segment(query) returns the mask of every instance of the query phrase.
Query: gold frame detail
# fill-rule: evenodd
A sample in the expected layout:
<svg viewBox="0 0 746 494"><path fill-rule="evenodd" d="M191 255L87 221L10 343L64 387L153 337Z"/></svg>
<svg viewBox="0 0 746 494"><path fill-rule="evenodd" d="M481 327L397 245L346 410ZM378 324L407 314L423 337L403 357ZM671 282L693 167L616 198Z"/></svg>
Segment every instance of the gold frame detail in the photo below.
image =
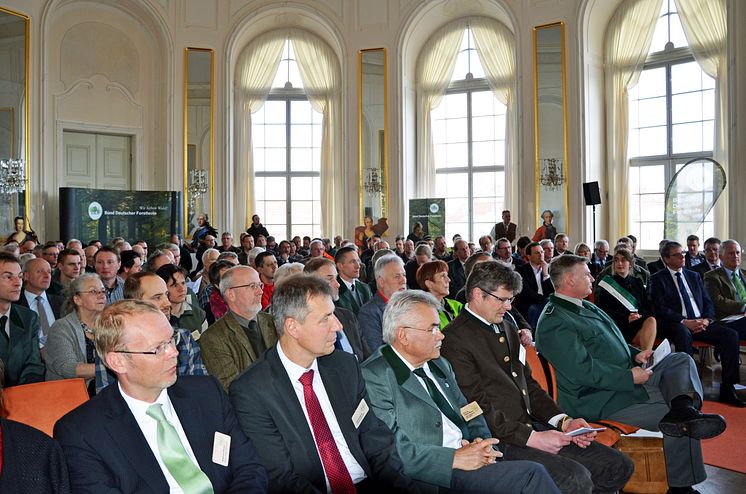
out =
<svg viewBox="0 0 746 494"><path fill-rule="evenodd" d="M31 219L30 216L30 168L30 124L29 120L30 112L29 100L30 98L29 89L29 75L30 22L30 17L25 14L0 6L0 12L15 16L25 20L24 47L24 89L25 93L23 109L24 119L23 134L24 132L24 145L25 175L24 208L23 215L26 223L25 227L30 228Z"/></svg>
<svg viewBox="0 0 746 494"><path fill-rule="evenodd" d="M564 223L561 228L557 228L558 233L570 234L569 209L569 185L568 162L568 130L566 58L565 23L561 21L535 26L533 30L533 44L534 92L534 119L535 141L535 179L536 183L535 210L535 218L537 229L542 223L540 215L545 208L541 208L541 198L539 181L541 172L540 158L539 105L538 44L538 30L559 27L561 35L562 88L563 140L564 150L563 154L564 192Z"/></svg>
<svg viewBox="0 0 746 494"><path fill-rule="evenodd" d="M363 57L365 53L378 52L383 52L383 100L384 104L383 123L383 129L372 129L377 133L373 143L382 153L381 163L383 175L383 189L381 193L379 206L381 213L380 217L387 217L389 208L389 176L388 153L388 50L384 47L379 48L361 49L358 54L358 136L359 178L359 209L360 225L364 224L363 186L364 178L363 123Z"/></svg>
<svg viewBox="0 0 746 494"><path fill-rule="evenodd" d="M189 170L188 165L189 148L188 139L188 97L189 65L188 60L190 51L195 52L205 52L210 54L210 122L209 155L209 174L208 187L210 188L209 209L207 212L212 221L214 206L214 136L215 86L215 76L214 69L215 57L214 50L209 48L185 47L184 51L183 98L183 196L182 200L183 214L183 221L184 239L189 235L189 211L188 202L189 200L187 191Z"/></svg>

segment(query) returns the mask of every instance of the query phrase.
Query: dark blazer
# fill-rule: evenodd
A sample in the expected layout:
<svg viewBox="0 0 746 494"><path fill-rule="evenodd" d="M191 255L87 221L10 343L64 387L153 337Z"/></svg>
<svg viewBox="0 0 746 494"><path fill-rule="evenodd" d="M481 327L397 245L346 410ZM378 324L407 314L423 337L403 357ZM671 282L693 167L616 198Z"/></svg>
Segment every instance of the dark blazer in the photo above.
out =
<svg viewBox="0 0 746 494"><path fill-rule="evenodd" d="M651 276L648 289L649 295L657 320L669 323L678 323L684 318L682 305L676 284L668 270L664 269ZM701 315L700 317L715 320L714 306L710 297L704 287L702 278L696 273L687 269L682 269L683 276L691 291Z"/></svg>
<svg viewBox="0 0 746 494"><path fill-rule="evenodd" d="M416 273L419 268L419 265L416 258L409 261L405 261L405 273L407 281L407 288L412 289L421 289L416 279Z"/></svg>
<svg viewBox="0 0 746 494"><path fill-rule="evenodd" d="M589 264L589 269L593 277L597 278L606 265L612 261L613 257L609 255L602 261L604 262L600 262L594 251L591 256L591 261Z"/></svg>
<svg viewBox="0 0 746 494"><path fill-rule="evenodd" d="M657 259L656 261L651 262L647 264L647 268L651 275L661 270L664 270L666 267L662 260L661 259Z"/></svg>
<svg viewBox="0 0 746 494"><path fill-rule="evenodd" d="M538 293L538 286L532 265L527 263L514 269L521 277L523 281L521 291L516 297L514 305L522 314L528 314L529 309L532 305L543 302L550 294L554 292L554 286L549 278L542 281L542 287L543 295Z"/></svg>
<svg viewBox="0 0 746 494"><path fill-rule="evenodd" d="M362 339L356 316L349 310L339 307L335 307L334 314L343 326L344 333L360 363L369 357L372 353L368 347L366 342Z"/></svg>
<svg viewBox="0 0 746 494"><path fill-rule="evenodd" d="M297 396L278 354L277 348L273 347L263 354L254 365L230 384L230 397L243 430L258 447L260 457L267 469L270 483L270 492L327 493L323 468L311 431ZM353 425L352 417L362 400L368 401L365 385L356 359L345 352L335 351L329 355L317 359L319 372L341 430L352 454L365 472L372 492L390 492L396 489L404 491L417 490L413 482L403 474L403 466L395 448L393 433L370 410L357 428Z"/></svg>
<svg viewBox="0 0 746 494"><path fill-rule="evenodd" d="M440 354L451 363L461 390L468 401L476 400L484 412L484 417L493 436L505 443L524 446L533 430L533 421L544 423L561 412L555 403L533 378L529 367L521 363L519 356L520 338L516 328L506 317L500 325L501 334L497 333L465 309L443 331L445 337Z"/></svg>
<svg viewBox="0 0 746 494"><path fill-rule="evenodd" d="M511 243L515 241L517 225L511 221L506 229L504 222L502 221L497 223L496 223L494 228L495 234L495 241L503 237L507 238Z"/></svg>
<svg viewBox="0 0 746 494"><path fill-rule="evenodd" d="M29 309L14 303L11 307L9 320L5 323L9 326L10 343L4 338L0 336L0 359L5 363L5 387L44 381L45 369L40 357L38 336L39 332L39 323L37 314Z"/></svg>
<svg viewBox="0 0 746 494"><path fill-rule="evenodd" d="M373 352L383 345L382 330L382 319L386 304L378 291L370 301L361 308L358 314L358 318L359 326L362 338L366 343L370 351Z"/></svg>
<svg viewBox="0 0 746 494"><path fill-rule="evenodd" d="M2 476L0 476L0 493L66 494L71 492L69 482L67 468L62 450L56 441L40 431L27 425L10 420L0 419L0 424L2 428Z"/></svg>
<svg viewBox="0 0 746 494"><path fill-rule="evenodd" d="M57 422L54 429L54 436L60 443L66 456L73 491L77 493L168 493L168 485L155 457L119 390L119 385L107 387L92 399L69 413ZM267 476L254 447L241 430L229 401L218 381L209 376L180 376L175 384L168 388L168 394L201 469L209 478L216 493L267 492ZM212 461L214 436L217 431L231 436L229 467L224 467Z"/></svg>
<svg viewBox="0 0 746 494"><path fill-rule="evenodd" d="M716 317L720 319L736 314L743 313L744 307L746 301L740 301L736 292L732 281L723 267L717 269L709 271L704 278L704 284L709 295L714 302ZM746 270L742 269L738 269L741 278L746 284Z"/></svg>
<svg viewBox="0 0 746 494"><path fill-rule="evenodd" d="M596 305L608 315L622 332L625 338L634 337L638 328L634 326L634 332L630 327L629 316L631 312L608 291L599 285L595 292L595 299ZM610 277L620 285L635 298L635 306L638 310L637 312L644 318L652 315L652 309L649 303L645 287L641 279L634 276L630 273L626 278L622 278L616 274Z"/></svg>
<svg viewBox="0 0 746 494"><path fill-rule="evenodd" d="M695 262L694 266L701 264L699 263L707 262L705 257L701 252L693 256L687 251L685 254L685 267L690 270L693 268L692 263Z"/></svg>
<svg viewBox="0 0 746 494"><path fill-rule="evenodd" d="M61 310L65 299L63 296L54 294L47 291L46 296L53 313L55 319L61 319ZM21 289L21 295L17 303L22 306L29 308L28 301L25 294L25 289Z"/></svg>
<svg viewBox="0 0 746 494"><path fill-rule="evenodd" d="M370 300L372 298L373 294L368 286L358 280L355 280L355 290L360 290L359 295L362 301L362 304L358 304L353 295L348 289L344 281L339 276L337 280L340 286L339 289L339 298L335 303L336 307L341 307L351 311L356 315L358 314L360 307Z"/></svg>
<svg viewBox="0 0 746 494"><path fill-rule="evenodd" d="M704 279L705 276L707 272L711 271L712 269L709 262L706 259L705 261L697 265L691 269L691 270L696 272L700 274L700 276ZM722 265L719 262L720 266Z"/></svg>
<svg viewBox="0 0 746 494"><path fill-rule="evenodd" d="M432 485L449 488L451 484L455 449L443 446L443 428L441 411L420 382L389 346L385 345L375 352L372 357L363 364L362 369L373 411L395 434L398 451L404 464L405 472L416 480L428 483L431 491L438 491ZM429 360L428 366L444 395L457 412L468 403L458 387L454 373L448 361L442 358ZM492 437L483 416L478 416L466 423L464 439L471 441L478 437L487 438Z"/></svg>
<svg viewBox="0 0 746 494"><path fill-rule="evenodd" d="M460 289L464 287L466 279L463 263L458 258L448 262L449 269L448 274L450 279L449 294L449 298L454 298Z"/></svg>

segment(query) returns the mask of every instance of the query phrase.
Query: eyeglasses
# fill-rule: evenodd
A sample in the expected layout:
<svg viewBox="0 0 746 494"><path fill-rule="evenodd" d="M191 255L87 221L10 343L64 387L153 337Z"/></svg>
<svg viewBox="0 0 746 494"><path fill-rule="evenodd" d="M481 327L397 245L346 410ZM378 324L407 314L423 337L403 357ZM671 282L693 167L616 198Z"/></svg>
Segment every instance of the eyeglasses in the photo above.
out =
<svg viewBox="0 0 746 494"><path fill-rule="evenodd" d="M264 283L260 282L258 283L253 283L241 285L239 285L233 286L228 288L231 289L235 289L239 288L248 287L252 290L263 290L264 286Z"/></svg>
<svg viewBox="0 0 746 494"><path fill-rule="evenodd" d="M423 332L427 332L431 333L432 336L435 336L440 330L439 324L435 324L428 328L424 328L426 329L407 326L403 326L403 328L408 329L412 329Z"/></svg>
<svg viewBox="0 0 746 494"><path fill-rule="evenodd" d="M681 252L677 252L679 253L671 253L666 257L669 257L682 258L686 256Z"/></svg>
<svg viewBox="0 0 746 494"><path fill-rule="evenodd" d="M78 294L89 294L97 297L99 296L103 296L107 293L105 289L98 290L94 289L90 289L92 290L78 292L80 293Z"/></svg>
<svg viewBox="0 0 746 494"><path fill-rule="evenodd" d="M162 342L158 345L151 351L138 351L120 350L116 350L112 353L135 354L148 355L152 355L161 356L173 345L175 348L181 340L181 336L179 332L175 331L170 339L166 341Z"/></svg>
<svg viewBox="0 0 746 494"><path fill-rule="evenodd" d="M503 305L508 305L512 304L515 298L515 296L507 298L500 297L491 293L490 292L480 288L481 291L486 294L496 299Z"/></svg>

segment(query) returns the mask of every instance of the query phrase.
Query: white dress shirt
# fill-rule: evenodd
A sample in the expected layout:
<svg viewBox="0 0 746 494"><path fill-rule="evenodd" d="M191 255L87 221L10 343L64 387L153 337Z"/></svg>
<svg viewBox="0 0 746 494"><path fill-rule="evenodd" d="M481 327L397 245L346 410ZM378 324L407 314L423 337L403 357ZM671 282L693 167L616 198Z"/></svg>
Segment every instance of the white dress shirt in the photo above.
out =
<svg viewBox="0 0 746 494"><path fill-rule="evenodd" d="M680 298L682 311L682 315L685 319L689 318L686 312L686 308L683 297L685 296L689 298L694 312L694 318L696 319L701 317L701 313L696 300L694 297L685 277L683 271L679 271L686 291L686 293L682 294L679 287L676 274L677 272L667 267L667 269L673 279L674 285L676 288Z"/></svg>
<svg viewBox="0 0 746 494"><path fill-rule="evenodd" d="M462 446L461 441L463 437L461 430L441 411L440 413L443 426L442 446L447 448L458 449ZM460 410L451 403L438 382L430 370L429 365L425 364L422 368L426 374L433 382L443 396L451 405L458 414ZM392 346L391 348L404 364L412 371L416 369ZM422 378L413 374L413 375L427 392L427 386Z"/></svg>
<svg viewBox="0 0 746 494"><path fill-rule="evenodd" d="M189 457L196 467L201 469L192 450L182 426L170 400L166 389L163 390L154 403L145 402L128 396L122 388L120 383L117 383L121 394L139 426L151 450L154 455L169 486L171 494L180 494L184 492L171 474L161 458L157 443L157 421L146 413L149 407L156 403L161 404L163 412L166 418L174 427Z"/></svg>
<svg viewBox="0 0 746 494"><path fill-rule="evenodd" d="M289 378L302 409L318 452L318 445L313 434L313 430L305 403L303 384L299 381L300 377L309 370L314 370L312 386L336 443L338 449L352 480L356 484L366 478L365 472L352 454L340 427L319 373L317 360L315 358L310 368L305 368L293 362L284 354L280 341L276 346L279 358ZM324 473L328 492L332 490L325 471Z"/></svg>

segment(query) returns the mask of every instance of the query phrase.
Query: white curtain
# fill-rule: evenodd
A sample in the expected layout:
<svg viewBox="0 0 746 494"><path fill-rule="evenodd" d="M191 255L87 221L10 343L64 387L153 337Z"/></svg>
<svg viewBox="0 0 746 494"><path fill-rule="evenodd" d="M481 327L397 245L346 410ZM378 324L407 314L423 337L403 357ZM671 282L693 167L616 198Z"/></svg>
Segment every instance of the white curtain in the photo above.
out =
<svg viewBox="0 0 746 494"><path fill-rule="evenodd" d="M252 189L253 185L253 165L251 131L251 114L261 108L271 88L272 82L278 68L284 43L287 38L287 30L269 32L259 36L248 45L238 57L236 68L235 89L236 104L235 109L235 149L233 217L236 230L244 230L250 222L250 217L254 210Z"/></svg>
<svg viewBox="0 0 746 494"><path fill-rule="evenodd" d="M434 33L426 43L426 47L418 58L416 69L417 93L417 120L418 130L417 134L416 191L416 196L421 198L432 197L435 193L435 155L433 141L431 119L431 110L438 106L450 82L458 53L467 23L465 19L460 19L444 26Z"/></svg>
<svg viewBox="0 0 746 494"><path fill-rule="evenodd" d="M506 120L505 151L505 201L506 209L513 208L518 205L512 202L517 197L518 189L518 174L515 170L513 158L517 153L515 134L516 127L515 116L515 74L516 70L515 53L516 55L514 34L503 24L495 20L487 18L473 18L469 22L474 37L476 50L485 71L486 77L495 97L507 107Z"/></svg>
<svg viewBox="0 0 746 494"><path fill-rule="evenodd" d="M651 45L657 19L661 9L662 0L626 0L619 5L609 22L604 44L605 64L606 134L606 171L609 205L606 212L608 238L618 238L627 234L629 226L628 221L628 178L629 166L627 157L629 130L628 89L636 85Z"/></svg>
<svg viewBox="0 0 746 494"><path fill-rule="evenodd" d="M339 63L335 54L327 44L317 37L305 31L292 29L290 35L304 88L312 107L323 115L322 126L321 159L321 231L328 236L344 231L344 187L345 177L341 151L342 136L341 123L341 75Z"/></svg>
<svg viewBox="0 0 746 494"><path fill-rule="evenodd" d="M719 162L727 172L728 168L727 142L728 128L728 83L726 45L727 31L727 13L725 0L675 0L686 38L696 60L704 72L716 80L715 101L715 131L713 155L715 160ZM717 206L715 232L726 232L728 223L726 206L728 202L726 189Z"/></svg>

